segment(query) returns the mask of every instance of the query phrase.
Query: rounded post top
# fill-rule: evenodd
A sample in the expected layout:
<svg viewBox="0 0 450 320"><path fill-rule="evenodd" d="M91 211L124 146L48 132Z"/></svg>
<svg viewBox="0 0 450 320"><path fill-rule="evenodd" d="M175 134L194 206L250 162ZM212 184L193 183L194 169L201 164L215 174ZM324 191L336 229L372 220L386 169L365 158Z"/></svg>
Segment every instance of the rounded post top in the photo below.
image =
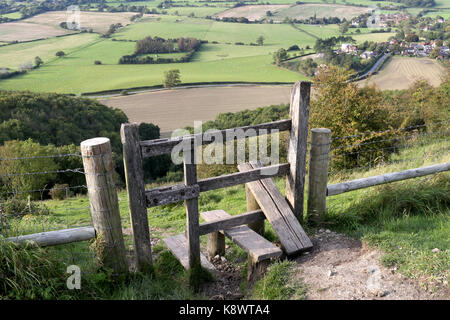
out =
<svg viewBox="0 0 450 320"><path fill-rule="evenodd" d="M331 130L327 128L314 128L310 130L312 131L310 132L318 133L322 133L327 134L331 133Z"/></svg>
<svg viewBox="0 0 450 320"><path fill-rule="evenodd" d="M105 137L98 137L90 139L84 141L80 143L81 150L83 155L96 155L109 153L111 152L111 148L110 139Z"/></svg>

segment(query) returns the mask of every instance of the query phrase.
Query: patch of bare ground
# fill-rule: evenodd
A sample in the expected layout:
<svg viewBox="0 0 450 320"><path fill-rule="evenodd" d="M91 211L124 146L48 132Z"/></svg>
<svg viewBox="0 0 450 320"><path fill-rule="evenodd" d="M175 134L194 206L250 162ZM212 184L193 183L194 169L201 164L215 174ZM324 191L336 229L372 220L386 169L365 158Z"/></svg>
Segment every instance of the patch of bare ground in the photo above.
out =
<svg viewBox="0 0 450 320"><path fill-rule="evenodd" d="M304 254L296 259L299 268L296 277L301 278L307 287L307 299L314 300L415 300L450 299L450 293L448 288L441 288L434 292L427 290L420 285L419 281L410 279L396 272L396 268L388 269L380 263L381 252L373 248L369 248L358 240L328 230L320 229L311 239L314 245L313 249L310 253Z"/></svg>

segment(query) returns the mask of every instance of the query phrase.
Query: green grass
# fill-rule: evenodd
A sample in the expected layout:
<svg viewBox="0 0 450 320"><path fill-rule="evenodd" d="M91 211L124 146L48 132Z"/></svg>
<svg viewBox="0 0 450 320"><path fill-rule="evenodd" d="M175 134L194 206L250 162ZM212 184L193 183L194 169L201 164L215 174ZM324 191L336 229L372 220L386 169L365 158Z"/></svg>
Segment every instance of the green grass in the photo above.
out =
<svg viewBox="0 0 450 320"><path fill-rule="evenodd" d="M274 263L268 268L266 273L263 278L256 282L253 289L252 299L263 300L300 300L305 299L306 291L306 287L302 280L295 277L297 264L294 262L285 260L283 261Z"/></svg>
<svg viewBox="0 0 450 320"><path fill-rule="evenodd" d="M34 57L39 56L45 63L50 62L56 59L55 54L56 52L61 50L67 53L69 53L80 48L84 48L88 44L94 43L98 39L98 35L84 33L86 34L77 34L68 36L30 42L21 43L0 47L0 67L5 67L15 69L19 66L28 62L32 62L34 65Z"/></svg>

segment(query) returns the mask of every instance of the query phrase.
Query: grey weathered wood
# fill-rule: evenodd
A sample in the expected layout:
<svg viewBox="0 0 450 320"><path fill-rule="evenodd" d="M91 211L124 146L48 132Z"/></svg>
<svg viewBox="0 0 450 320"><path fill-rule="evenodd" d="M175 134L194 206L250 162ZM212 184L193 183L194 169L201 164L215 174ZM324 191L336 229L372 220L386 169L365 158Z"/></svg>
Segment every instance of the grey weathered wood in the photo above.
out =
<svg viewBox="0 0 450 320"><path fill-rule="evenodd" d="M326 207L326 198L327 190L328 172L330 153L330 146L331 130L324 128L316 128L311 130L309 167L308 174L308 193L307 212L310 219L319 219L325 213Z"/></svg>
<svg viewBox="0 0 450 320"><path fill-rule="evenodd" d="M282 246L286 253L290 255L312 248L312 243L304 231L296 217L294 215L289 205L271 179L269 178L258 181L251 182L247 184L253 194L261 209L273 227L275 232L280 240ZM252 168L262 166L258 163L247 163L238 165L240 171L248 170Z"/></svg>
<svg viewBox="0 0 450 320"><path fill-rule="evenodd" d="M249 212L257 210L261 211L260 210L260 208L248 185L245 185L246 199L246 203L247 211ZM248 227L262 236L264 236L265 230L265 223L264 219L259 221L253 222L248 224Z"/></svg>
<svg viewBox="0 0 450 320"><path fill-rule="evenodd" d="M94 227L81 227L77 228L65 229L60 230L45 232L38 233L14 237L6 238L6 241L13 242L18 244L27 243L32 243L42 247L49 246L65 244L81 241L89 240L95 238L95 231Z"/></svg>
<svg viewBox="0 0 450 320"><path fill-rule="evenodd" d="M201 144L204 145L213 143L215 142L199 138L203 137L203 134L198 134L173 138L141 141L142 153L144 157L149 157L171 153L173 147L177 145L184 140L191 142L195 139L201 140ZM221 130L217 130L218 134L222 135L223 141L225 142L227 136L231 136L235 133L241 130L247 131L248 135L246 137L256 136L260 134L267 134L267 132L260 133L259 130L276 130L283 131L290 130L291 126L291 119L282 120L266 123L229 129ZM209 134L214 135L214 131Z"/></svg>
<svg viewBox="0 0 450 320"><path fill-rule="evenodd" d="M198 197L191 199L185 201L187 225L186 232L186 236L188 243L188 255L190 268L194 268L200 264L200 245L199 222ZM197 184L197 171L195 161L195 149L190 149L192 150L183 153L184 177L185 186L191 186Z"/></svg>
<svg viewBox="0 0 450 320"><path fill-rule="evenodd" d="M200 180L194 185L177 184L177 185L160 187L145 191L148 207L152 207L181 201L196 198L199 196L199 192L204 192L241 184L251 181L255 181L265 177L282 176L288 172L289 168L289 164L277 164L261 168L257 168L247 172L239 172Z"/></svg>
<svg viewBox="0 0 450 320"><path fill-rule="evenodd" d="M131 124L122 124L121 129L121 136L123 147L123 154L128 200L130 211L130 216L136 261L138 270L143 271L147 269L152 263L152 258L150 236L150 232L147 214L147 200L145 196L144 173L143 173L141 149L139 143L140 139L139 137L138 126L135 122Z"/></svg>
<svg viewBox="0 0 450 320"><path fill-rule="evenodd" d="M188 246L188 242L184 234L180 234L172 237L163 239L163 241L170 250L180 262L184 267L186 269L190 269L191 266L189 261ZM215 270L214 266L209 262L203 254L200 254L202 267L211 270Z"/></svg>
<svg viewBox="0 0 450 320"><path fill-rule="evenodd" d="M286 197L295 215L300 222L303 218L304 191L307 145L308 127L310 100L310 94L311 82L296 82L291 91L290 116L292 122L290 134L287 158L290 165L290 171L286 178Z"/></svg>
<svg viewBox="0 0 450 320"><path fill-rule="evenodd" d="M359 179L331 185L328 185L327 190L327 195L331 196L355 190L393 182L398 181L414 178L446 171L450 170L450 162L434 165L418 168L412 169L370 177Z"/></svg>
<svg viewBox="0 0 450 320"><path fill-rule="evenodd" d="M245 225L222 230L223 233L251 256L253 262L259 262L263 260L280 257L282 254L282 250L246 226ZM211 221L222 220L231 216L223 210L212 210L214 211L202 212L201 215L205 221Z"/></svg>
<svg viewBox="0 0 450 320"><path fill-rule="evenodd" d="M200 224L199 231L200 235L203 235L222 230L238 226L247 224L251 224L262 221L263 222L266 218L262 210L257 210L249 212L233 216L227 216L226 218Z"/></svg>
<svg viewBox="0 0 450 320"><path fill-rule="evenodd" d="M221 232L217 231L208 234L207 245L208 258L211 260L217 255L224 256L225 254L225 237Z"/></svg>
<svg viewBox="0 0 450 320"><path fill-rule="evenodd" d="M182 201L198 197L200 192L198 184L187 186L182 184L166 187L162 187L144 191L147 199L147 206L151 207L173 203Z"/></svg>
<svg viewBox="0 0 450 320"><path fill-rule="evenodd" d="M117 194L114 181L114 163L112 157L110 141L108 138L93 138L82 142L80 146L89 198L92 221L96 232L96 236L99 237L98 245L102 247L101 254L98 258L105 266L112 268L117 273L128 272L128 266L125 253L125 247L123 238L120 213Z"/></svg>

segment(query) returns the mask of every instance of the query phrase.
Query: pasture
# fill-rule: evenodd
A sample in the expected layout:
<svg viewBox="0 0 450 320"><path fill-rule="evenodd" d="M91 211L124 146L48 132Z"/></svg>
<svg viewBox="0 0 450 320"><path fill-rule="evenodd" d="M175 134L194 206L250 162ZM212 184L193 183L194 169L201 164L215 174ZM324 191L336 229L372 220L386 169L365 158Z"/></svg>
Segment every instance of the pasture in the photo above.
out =
<svg viewBox="0 0 450 320"><path fill-rule="evenodd" d="M432 86L438 86L442 81L443 76L445 75L446 69L436 61L426 58L393 57L392 59L385 64L379 72L379 73L369 78L369 79L360 81L359 83L364 84L374 85L383 90L398 90L407 89L411 84L417 80L427 80Z"/></svg>
<svg viewBox="0 0 450 320"><path fill-rule="evenodd" d="M45 63L57 58L55 57L55 53L61 50L67 53L91 43L98 39L98 35L85 33L83 34L74 34L63 37L53 38L31 42L21 43L0 47L0 68L6 68L15 69L20 65L30 62L34 62L34 57L39 56Z"/></svg>
<svg viewBox="0 0 450 320"><path fill-rule="evenodd" d="M194 126L194 121L201 121L214 120L219 113L240 111L246 109L252 109L263 106L289 102L291 86L226 86L218 87L165 90L118 97L102 100L100 102L109 106L121 109L125 112L131 122L149 122L158 125L163 133L169 132L187 126Z"/></svg>

